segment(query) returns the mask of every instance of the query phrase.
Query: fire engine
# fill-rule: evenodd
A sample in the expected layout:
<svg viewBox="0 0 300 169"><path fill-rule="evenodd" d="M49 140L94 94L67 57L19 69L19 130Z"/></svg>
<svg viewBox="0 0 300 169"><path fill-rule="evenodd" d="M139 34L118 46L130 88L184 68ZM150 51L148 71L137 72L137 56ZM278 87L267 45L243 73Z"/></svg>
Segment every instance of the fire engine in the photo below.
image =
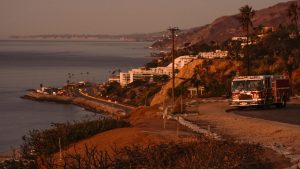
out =
<svg viewBox="0 0 300 169"><path fill-rule="evenodd" d="M258 76L241 76L235 77L232 81L232 97L230 105L234 107L242 107L253 106L262 107L266 105L275 105L278 107L286 107L286 103L289 99L290 93L289 79L284 77L280 75L262 75Z"/></svg>

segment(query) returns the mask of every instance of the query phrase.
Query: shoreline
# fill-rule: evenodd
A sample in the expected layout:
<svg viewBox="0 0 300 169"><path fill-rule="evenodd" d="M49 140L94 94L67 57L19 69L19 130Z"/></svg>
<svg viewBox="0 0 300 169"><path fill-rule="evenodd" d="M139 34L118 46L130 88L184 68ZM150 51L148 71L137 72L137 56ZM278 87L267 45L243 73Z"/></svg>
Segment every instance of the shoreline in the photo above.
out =
<svg viewBox="0 0 300 169"><path fill-rule="evenodd" d="M65 96L51 95L41 94L36 92L32 90L27 90L26 94L20 97L20 98L33 101L44 102L51 102L61 104L67 104L77 106L91 112L104 115L110 117L110 118L121 119L127 116L128 112L119 108L108 105L110 104L105 104L105 101L97 101L91 98L89 100L86 95L82 95L85 97L75 97ZM0 151L0 163L4 161L9 160L13 158L13 150L9 149L8 150ZM130 108L128 105L128 110L130 110ZM110 103L111 105L114 103Z"/></svg>
<svg viewBox="0 0 300 169"><path fill-rule="evenodd" d="M6 160L9 160L13 158L13 151L12 150L8 150L6 151L1 151L0 154L0 163Z"/></svg>
<svg viewBox="0 0 300 169"><path fill-rule="evenodd" d="M42 94L31 91L30 91L20 98L24 99L42 102L53 102L63 104L71 104L85 109L86 110L94 113L105 114L111 115L113 118L117 118L117 119L125 117L125 116L129 113L124 110L115 106L108 104L104 102L94 101L96 100L89 99L82 97L74 97L66 96L50 95Z"/></svg>

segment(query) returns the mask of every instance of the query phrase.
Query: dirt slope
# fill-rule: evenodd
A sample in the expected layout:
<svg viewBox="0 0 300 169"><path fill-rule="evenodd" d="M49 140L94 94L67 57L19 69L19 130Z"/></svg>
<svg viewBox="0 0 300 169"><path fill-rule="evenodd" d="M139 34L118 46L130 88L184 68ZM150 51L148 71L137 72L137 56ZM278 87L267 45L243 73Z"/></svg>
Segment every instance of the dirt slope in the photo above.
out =
<svg viewBox="0 0 300 169"><path fill-rule="evenodd" d="M69 153L74 153L75 150L80 153L84 152L85 145L90 146L97 146L97 149L106 151L110 154L114 152L112 148L122 148L126 146L130 146L136 144L142 146L147 146L150 144L152 144L169 141L189 140L193 140L194 136L192 132L187 129L183 127L180 127L180 137L177 137L177 122L175 121L168 120L166 124L166 129L163 128L163 121L161 113L159 113L157 107L149 108L145 108L141 107L134 110L130 115L129 120L133 127L129 128L125 128L115 129L98 134L90 138L81 141L71 146L66 150L65 149L64 154Z"/></svg>
<svg viewBox="0 0 300 169"><path fill-rule="evenodd" d="M203 60L201 59L197 59L184 66L176 76L175 81L175 88L183 82L184 81L178 78L184 78L188 79L192 77L194 72L194 68L198 65L203 63ZM154 97L151 102L151 106L162 103L164 99L167 100L169 100L169 98L167 94L168 89L171 88L172 88L172 80L170 80L167 84L162 87L161 91L157 93Z"/></svg>

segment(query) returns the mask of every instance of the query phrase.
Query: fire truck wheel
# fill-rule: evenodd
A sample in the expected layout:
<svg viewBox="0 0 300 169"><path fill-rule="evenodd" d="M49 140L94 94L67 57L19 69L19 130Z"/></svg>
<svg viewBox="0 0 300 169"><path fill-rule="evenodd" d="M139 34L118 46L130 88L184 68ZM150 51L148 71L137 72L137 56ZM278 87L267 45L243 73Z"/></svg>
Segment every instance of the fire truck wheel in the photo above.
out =
<svg viewBox="0 0 300 169"><path fill-rule="evenodd" d="M282 108L282 104L281 103L277 103L275 104L277 108Z"/></svg>
<svg viewBox="0 0 300 169"><path fill-rule="evenodd" d="M281 100L281 105L282 107L286 107L286 97L284 95Z"/></svg>

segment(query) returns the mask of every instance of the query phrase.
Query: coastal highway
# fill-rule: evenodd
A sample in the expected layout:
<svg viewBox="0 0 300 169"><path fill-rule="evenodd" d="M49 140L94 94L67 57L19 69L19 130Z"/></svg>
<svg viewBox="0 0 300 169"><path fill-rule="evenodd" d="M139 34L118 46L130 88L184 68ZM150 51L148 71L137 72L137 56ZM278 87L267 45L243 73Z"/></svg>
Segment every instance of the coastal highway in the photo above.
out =
<svg viewBox="0 0 300 169"><path fill-rule="evenodd" d="M200 114L204 112L208 114L213 114L217 112L228 114L235 114L241 116L249 117L259 119L261 119L289 124L300 125L300 101L299 99L297 100L291 100L293 101L287 103L287 107L285 108L277 108L274 106L272 106L264 108L248 108L242 109L234 108L230 107L228 103L225 101L221 100L213 102L199 102L199 104L197 104L189 108L191 112L199 112Z"/></svg>
<svg viewBox="0 0 300 169"><path fill-rule="evenodd" d="M128 113L133 109L135 108L130 106L124 105L119 103L111 102L110 101L99 98L94 97L89 95L85 93L80 90L78 90L78 94L82 97L86 98L87 99L95 101L100 102L103 104L104 104L120 109L127 113Z"/></svg>
<svg viewBox="0 0 300 169"><path fill-rule="evenodd" d="M291 102L293 103L288 103L286 108L276 108L275 106L267 108L261 109L254 108L250 108L242 110L237 109L233 109L229 112L243 116L251 117L254 118L258 118L266 120L275 121L285 123L300 125L300 102Z"/></svg>

